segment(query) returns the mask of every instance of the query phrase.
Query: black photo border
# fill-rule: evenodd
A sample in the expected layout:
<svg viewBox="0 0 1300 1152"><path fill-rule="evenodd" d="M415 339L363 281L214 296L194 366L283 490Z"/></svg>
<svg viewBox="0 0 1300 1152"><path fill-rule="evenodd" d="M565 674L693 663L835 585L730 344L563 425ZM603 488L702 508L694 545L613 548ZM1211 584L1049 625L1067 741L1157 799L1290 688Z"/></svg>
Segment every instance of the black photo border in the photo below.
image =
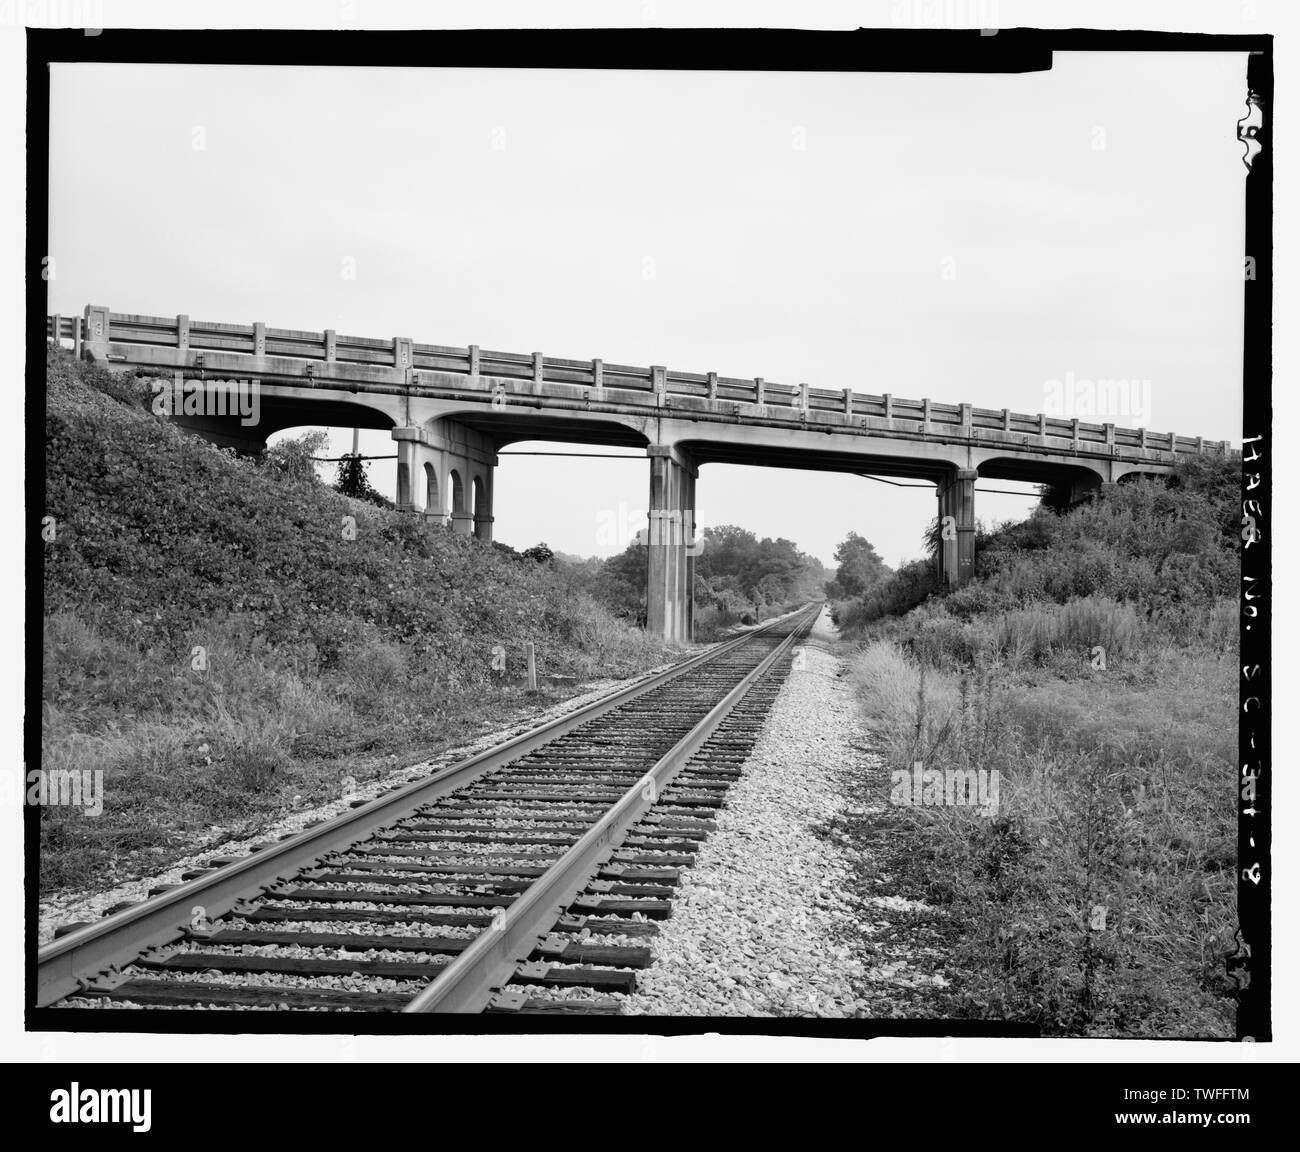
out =
<svg viewBox="0 0 1300 1152"><path fill-rule="evenodd" d="M99 31L27 29L27 146L25 484L26 576L24 757L29 769L41 761L43 548L40 532L45 479L44 364L46 297L42 263L48 238L50 64L67 62L349 67L610 69L739 71L1010 73L1050 70L1054 52L1240 52L1249 54L1246 80L1264 115L1246 188L1245 257L1254 258L1254 276L1244 280L1241 663L1239 735L1242 782L1238 795L1238 950L1223 960L1238 987L1237 1039L1271 1040L1271 696L1272 378L1273 36L1080 29L929 30L888 28L827 31L784 29L317 30L179 30L107 28ZM369 1014L187 1012L144 1010L79 1012L35 1007L39 811L24 806L26 1021L28 1031L176 1033L397 1034L646 1033L669 1035L718 1033L847 1038L890 1036L1032 1037L1034 1028L985 1020L837 1020L804 1018L420 1016Z"/></svg>

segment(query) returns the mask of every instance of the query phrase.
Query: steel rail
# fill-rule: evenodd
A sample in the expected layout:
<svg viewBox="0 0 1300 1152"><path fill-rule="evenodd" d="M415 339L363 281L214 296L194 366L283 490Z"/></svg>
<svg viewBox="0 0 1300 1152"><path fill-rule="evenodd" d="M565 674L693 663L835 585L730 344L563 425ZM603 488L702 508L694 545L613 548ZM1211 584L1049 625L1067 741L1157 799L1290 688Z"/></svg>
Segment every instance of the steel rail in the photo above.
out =
<svg viewBox="0 0 1300 1152"><path fill-rule="evenodd" d="M472 1013L482 1011L519 964L544 942L546 932L582 891L605 857L618 847L630 828L651 808L663 790L707 740L746 693L801 636L806 622L801 622L690 731L610 807L608 811L537 880L436 977L430 985L401 1010L405 1013Z"/></svg>
<svg viewBox="0 0 1300 1152"><path fill-rule="evenodd" d="M590 721L715 660L791 618L787 615L773 620L581 708L405 786L399 786L320 825L303 830L238 860L48 943L38 948L34 1007L43 1007L90 987L98 976L115 974L149 948L173 942L186 933L197 905L209 920L226 914L242 901L254 898L297 874L324 855L347 848L423 806L463 786L482 775L527 754Z"/></svg>

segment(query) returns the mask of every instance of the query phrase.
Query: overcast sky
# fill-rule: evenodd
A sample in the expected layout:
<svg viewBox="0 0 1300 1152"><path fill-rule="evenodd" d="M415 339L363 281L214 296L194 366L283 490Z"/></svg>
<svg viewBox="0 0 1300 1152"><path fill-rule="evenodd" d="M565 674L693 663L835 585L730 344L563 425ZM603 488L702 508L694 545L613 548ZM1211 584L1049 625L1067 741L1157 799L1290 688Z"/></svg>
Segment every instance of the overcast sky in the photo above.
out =
<svg viewBox="0 0 1300 1152"><path fill-rule="evenodd" d="M1244 114L1245 59L1241 54L1058 54L1051 72L1006 76L350 69L55 65L52 75L50 310L73 315L90 301L124 311L345 333L648 365L1036 412L1052 406L1055 380L1109 378L1150 382L1132 394L1150 407L1115 422L1239 442L1244 175L1235 121ZM711 465L701 469L696 519L790 538L826 562L849 529L867 536L890 565L917 554L934 495L844 475ZM646 462L504 457L496 478L496 538L521 547L542 540L567 553L610 554L641 524L649 478ZM1031 499L980 493L976 515L991 521L1023 516ZM387 433L362 431L363 451L393 453ZM394 465L372 464L375 483L392 496ZM333 448L347 449L351 432L334 432Z"/></svg>

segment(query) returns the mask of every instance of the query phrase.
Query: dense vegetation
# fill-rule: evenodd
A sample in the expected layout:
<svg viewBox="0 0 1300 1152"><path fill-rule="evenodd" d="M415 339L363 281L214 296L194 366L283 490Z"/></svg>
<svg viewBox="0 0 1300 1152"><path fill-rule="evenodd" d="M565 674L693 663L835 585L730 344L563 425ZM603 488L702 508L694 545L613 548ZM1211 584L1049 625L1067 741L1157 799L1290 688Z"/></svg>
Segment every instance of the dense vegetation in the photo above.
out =
<svg viewBox="0 0 1300 1152"><path fill-rule="evenodd" d="M836 609L845 633L858 644L853 671L862 702L890 771L984 769L1000 774L1000 800L995 813L960 806L895 808L915 866L916 895L939 908L949 932L950 966L962 979L949 993L949 1014L1030 1021L1048 1034L1230 1036L1234 1001L1223 958L1233 950L1236 840L1235 777L1238 532L1233 515L1240 469L1233 461L1197 460L1181 468L1175 481L1109 485L1091 503L1062 514L1045 505L1023 522L981 536L974 581L947 596L938 593L929 561L906 566Z"/></svg>
<svg viewBox="0 0 1300 1152"><path fill-rule="evenodd" d="M363 498L351 500L318 480L311 458L322 446L309 435L268 450L260 461L235 458L149 414L145 381L111 373L51 351L47 371L45 515L53 518L53 538L45 544L43 746L45 769L104 770L105 810L98 818L56 807L42 808L41 881L44 890L93 880L104 885L185 844L211 825L254 827L288 807L336 798L344 775L363 781L390 760L456 743L484 721L502 718L521 706L518 692L501 684L522 672L526 642L534 642L541 676L624 676L663 662L671 655L535 561L370 504L354 467L340 470ZM505 674L492 670L496 646L504 650Z"/></svg>

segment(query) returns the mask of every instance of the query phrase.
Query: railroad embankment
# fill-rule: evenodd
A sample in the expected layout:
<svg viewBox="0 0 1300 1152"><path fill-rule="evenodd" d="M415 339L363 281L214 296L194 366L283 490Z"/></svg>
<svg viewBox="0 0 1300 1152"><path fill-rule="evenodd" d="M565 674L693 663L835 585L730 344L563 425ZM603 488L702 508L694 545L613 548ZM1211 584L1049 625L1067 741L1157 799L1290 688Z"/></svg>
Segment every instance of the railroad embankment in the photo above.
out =
<svg viewBox="0 0 1300 1152"><path fill-rule="evenodd" d="M385 773L555 704L598 679L623 678L662 664L673 654L595 603L542 564L339 494L281 456L260 464L225 453L150 414L146 384L51 352L47 366L42 771L63 773L64 803L41 804L41 894L74 888L107 889L130 877L155 874L194 849L240 838L281 818L359 792ZM526 643L535 644L540 677L572 678L533 695L504 683L521 676Z"/></svg>
<svg viewBox="0 0 1300 1152"><path fill-rule="evenodd" d="M1235 987L1225 961L1235 950L1237 609L1241 531L1238 466L1199 460L1180 471L1175 486L1144 482L1107 489L1092 503L1062 515L1043 507L1026 521L981 536L975 581L958 591L940 596L922 563L904 568L856 601L836 606L839 622L853 646L846 655L879 766L857 774L849 815L841 815L835 831L874 851L895 882L897 926L927 934L950 984L940 996L930 988L915 1010L939 1016L1017 1021L1046 1034L1231 1036Z"/></svg>

